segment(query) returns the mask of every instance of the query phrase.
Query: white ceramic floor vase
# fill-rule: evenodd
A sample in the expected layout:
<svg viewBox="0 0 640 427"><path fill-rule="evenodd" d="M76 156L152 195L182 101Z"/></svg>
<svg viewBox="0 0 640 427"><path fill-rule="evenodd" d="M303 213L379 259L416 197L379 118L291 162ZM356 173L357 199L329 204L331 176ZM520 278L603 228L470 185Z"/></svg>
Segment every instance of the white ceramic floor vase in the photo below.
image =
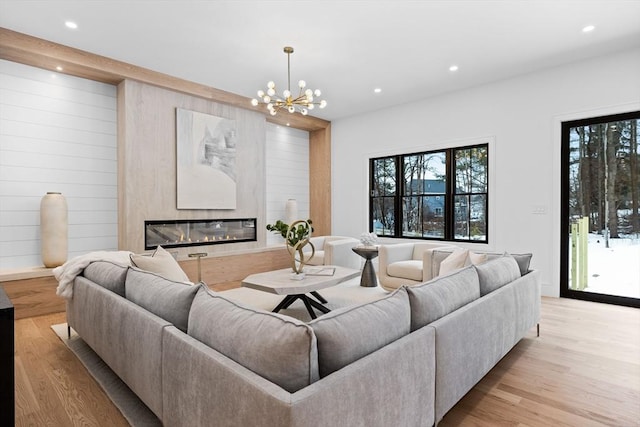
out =
<svg viewBox="0 0 640 427"><path fill-rule="evenodd" d="M68 252L68 212L66 199L61 193L49 192L41 199L40 211L41 246L42 258L45 267L50 268L56 267L62 265L67 260Z"/></svg>

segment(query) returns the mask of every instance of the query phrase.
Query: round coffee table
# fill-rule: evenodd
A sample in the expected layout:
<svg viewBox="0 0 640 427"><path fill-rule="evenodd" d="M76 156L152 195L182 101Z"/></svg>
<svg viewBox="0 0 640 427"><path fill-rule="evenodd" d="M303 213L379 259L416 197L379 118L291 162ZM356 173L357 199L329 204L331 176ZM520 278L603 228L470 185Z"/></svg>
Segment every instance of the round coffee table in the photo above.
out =
<svg viewBox="0 0 640 427"><path fill-rule="evenodd" d="M378 248L375 246L357 246L352 248L353 252L354 252L362 257L366 260L363 268L361 277L360 286L367 287L377 287L377 277L371 260L378 256Z"/></svg>

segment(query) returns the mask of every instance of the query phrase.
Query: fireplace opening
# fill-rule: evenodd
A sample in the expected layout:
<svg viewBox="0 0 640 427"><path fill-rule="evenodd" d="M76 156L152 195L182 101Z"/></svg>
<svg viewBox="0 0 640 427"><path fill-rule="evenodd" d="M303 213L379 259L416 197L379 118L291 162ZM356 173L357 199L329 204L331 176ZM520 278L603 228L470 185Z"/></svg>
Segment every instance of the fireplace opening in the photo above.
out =
<svg viewBox="0 0 640 427"><path fill-rule="evenodd" d="M244 218L242 219L217 219L195 220L161 220L145 221L145 250L154 249L159 245L166 248L235 243L257 241L256 228L256 218Z"/></svg>

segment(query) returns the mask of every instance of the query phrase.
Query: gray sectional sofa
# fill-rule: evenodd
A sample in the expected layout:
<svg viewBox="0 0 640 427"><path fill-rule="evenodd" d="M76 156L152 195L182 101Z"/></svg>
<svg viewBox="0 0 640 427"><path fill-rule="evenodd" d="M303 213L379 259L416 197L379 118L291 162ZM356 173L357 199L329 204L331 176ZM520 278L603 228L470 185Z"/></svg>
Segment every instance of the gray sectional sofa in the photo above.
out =
<svg viewBox="0 0 640 427"><path fill-rule="evenodd" d="M340 426L433 426L470 389L538 322L540 303L539 272L521 272L513 257L505 256L477 266L471 266L420 285L400 288L376 301L339 308L308 323L248 306L204 286L174 282L134 267L123 267L104 261L92 262L73 283L73 297L67 301L67 322L166 426L309 426L318 424Z"/></svg>

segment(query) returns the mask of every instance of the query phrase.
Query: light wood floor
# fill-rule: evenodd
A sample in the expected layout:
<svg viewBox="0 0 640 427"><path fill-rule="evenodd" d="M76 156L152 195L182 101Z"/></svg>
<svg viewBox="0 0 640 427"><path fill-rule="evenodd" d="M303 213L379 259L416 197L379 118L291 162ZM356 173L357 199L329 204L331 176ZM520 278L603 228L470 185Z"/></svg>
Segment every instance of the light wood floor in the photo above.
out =
<svg viewBox="0 0 640 427"><path fill-rule="evenodd" d="M438 426L618 426L623 427L640 426L640 310L566 299L543 298L541 328L541 336L536 338L533 330L479 383L449 412ZM66 321L63 313L23 319L15 321L16 345L16 426L127 426L124 419L81 364L50 329L50 325Z"/></svg>

